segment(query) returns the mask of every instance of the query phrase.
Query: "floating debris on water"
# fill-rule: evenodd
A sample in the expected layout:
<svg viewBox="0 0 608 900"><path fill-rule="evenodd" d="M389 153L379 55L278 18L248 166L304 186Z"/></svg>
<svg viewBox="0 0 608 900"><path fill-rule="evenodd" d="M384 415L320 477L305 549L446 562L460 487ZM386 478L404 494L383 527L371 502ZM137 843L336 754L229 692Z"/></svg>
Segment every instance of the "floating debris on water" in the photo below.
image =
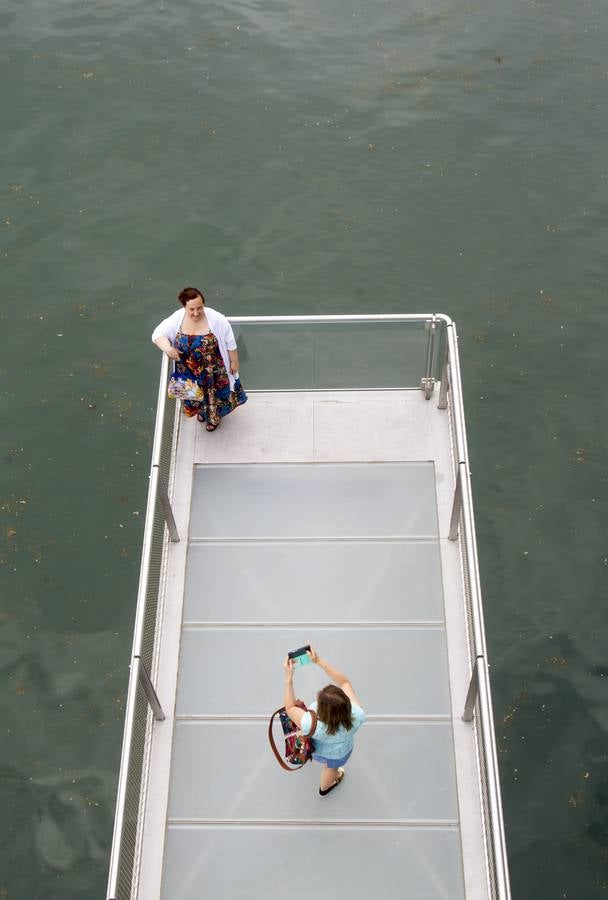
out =
<svg viewBox="0 0 608 900"><path fill-rule="evenodd" d="M557 656L552 656L545 658L545 662L546 662L556 667L561 669L565 668L569 665L568 661L564 658Z"/></svg>
<svg viewBox="0 0 608 900"><path fill-rule="evenodd" d="M503 718L503 723L507 724L511 724L520 708L524 704L528 702L528 693L526 688L524 687L516 697L514 702Z"/></svg>
<svg viewBox="0 0 608 900"><path fill-rule="evenodd" d="M582 791L574 791L568 799L568 803L571 807L576 808L584 805L585 800Z"/></svg>

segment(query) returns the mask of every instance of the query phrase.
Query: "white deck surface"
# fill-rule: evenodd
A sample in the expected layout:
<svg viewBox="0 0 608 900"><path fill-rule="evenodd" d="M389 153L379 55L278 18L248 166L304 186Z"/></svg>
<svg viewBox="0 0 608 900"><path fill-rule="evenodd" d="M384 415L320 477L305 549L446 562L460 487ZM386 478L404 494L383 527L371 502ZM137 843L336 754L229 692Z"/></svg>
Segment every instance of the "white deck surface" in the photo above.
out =
<svg viewBox="0 0 608 900"><path fill-rule="evenodd" d="M225 898L329 897L425 900L488 900L473 727L461 721L469 674L458 545L447 540L453 492L447 414L416 390L330 393L255 393L211 435L195 421L182 419L173 502L181 543L170 546L156 681L166 720L153 726L138 895L143 900L195 900ZM323 800L317 793L318 765L312 764L296 774L283 773L272 756L265 737L268 714L282 703L282 660L287 650L308 642L352 679L368 714L342 786ZM324 682L314 667L296 673L296 692L309 702Z"/></svg>

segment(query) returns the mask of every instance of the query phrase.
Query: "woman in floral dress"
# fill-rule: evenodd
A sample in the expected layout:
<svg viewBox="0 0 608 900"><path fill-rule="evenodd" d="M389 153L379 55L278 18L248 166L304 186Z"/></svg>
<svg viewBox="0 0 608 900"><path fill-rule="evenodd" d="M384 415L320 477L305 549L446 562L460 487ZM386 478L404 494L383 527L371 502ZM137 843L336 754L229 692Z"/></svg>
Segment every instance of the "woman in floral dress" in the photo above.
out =
<svg viewBox="0 0 608 900"><path fill-rule="evenodd" d="M206 430L210 432L216 429L224 416L248 400L238 377L239 363L235 340L231 325L222 314L206 306L202 292L192 287L186 287L177 296L183 308L177 311L158 325L152 335L153 342L174 361L176 374L193 378L202 390L203 397L200 402L183 400L184 413L206 423Z"/></svg>

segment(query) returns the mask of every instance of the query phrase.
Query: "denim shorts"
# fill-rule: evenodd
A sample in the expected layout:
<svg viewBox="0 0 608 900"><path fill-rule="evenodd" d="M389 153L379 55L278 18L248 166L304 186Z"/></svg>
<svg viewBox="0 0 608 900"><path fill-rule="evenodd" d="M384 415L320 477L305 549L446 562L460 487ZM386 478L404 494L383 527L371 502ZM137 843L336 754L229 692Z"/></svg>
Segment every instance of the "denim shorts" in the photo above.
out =
<svg viewBox="0 0 608 900"><path fill-rule="evenodd" d="M319 754L315 753L312 754L312 758L316 761L326 764L328 768L335 769L345 764L349 759L352 753L352 749L351 751L343 757L337 759L333 759L327 758Z"/></svg>

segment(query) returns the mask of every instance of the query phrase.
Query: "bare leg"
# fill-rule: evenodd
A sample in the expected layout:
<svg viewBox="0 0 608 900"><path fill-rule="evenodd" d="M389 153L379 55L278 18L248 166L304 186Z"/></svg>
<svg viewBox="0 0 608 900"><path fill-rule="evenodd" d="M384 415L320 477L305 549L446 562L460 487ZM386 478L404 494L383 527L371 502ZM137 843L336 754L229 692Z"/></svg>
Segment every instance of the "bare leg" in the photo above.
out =
<svg viewBox="0 0 608 900"><path fill-rule="evenodd" d="M335 783L337 778L337 769L330 769L324 762L322 765L319 788L325 791Z"/></svg>
<svg viewBox="0 0 608 900"><path fill-rule="evenodd" d="M321 796L325 796L337 786L340 784L344 777L344 769L341 767L333 769L329 768L324 764L321 775L319 793Z"/></svg>

